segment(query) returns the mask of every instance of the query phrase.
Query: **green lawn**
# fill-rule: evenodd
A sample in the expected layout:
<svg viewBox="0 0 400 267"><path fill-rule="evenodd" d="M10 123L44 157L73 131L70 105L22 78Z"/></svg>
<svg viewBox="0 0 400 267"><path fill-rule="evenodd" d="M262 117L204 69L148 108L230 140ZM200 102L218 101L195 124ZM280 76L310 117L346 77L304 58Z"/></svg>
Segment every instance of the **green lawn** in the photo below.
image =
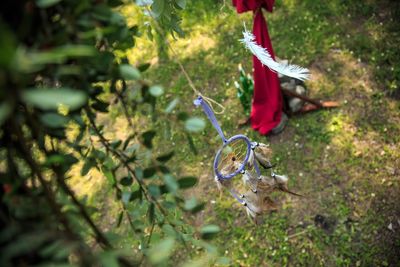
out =
<svg viewBox="0 0 400 267"><path fill-rule="evenodd" d="M400 5L394 1L361 1L339 0L324 1L304 0L278 0L274 13L266 16L276 56L311 69L312 78L307 84L312 97L335 100L341 103L340 108L320 111L290 118L288 126L281 135L270 137L262 136L248 128L237 129L238 121L245 118L233 82L239 75L236 67L241 63L247 71L251 71L251 56L239 42L244 21L249 29L252 23L252 14L237 15L228 1L222 10L222 1L191 1L183 13L183 27L186 33L186 38L170 41L179 55L169 54L169 59L157 57L157 45L149 41L144 33L130 56L132 63L147 61L153 63L145 75L165 87L165 93L156 107L163 111L171 100L180 99L174 114L182 113L205 118L201 110L193 106L194 95L174 59L179 57L198 89L205 95L222 103L226 109L224 114L217 116L227 136L243 133L255 140L272 144L277 171L289 175L291 189L306 196L302 198L280 194L275 195L281 205L279 211L265 216L264 224L256 226L247 218L244 211L227 192L219 193L213 181L212 159L221 142L216 132L209 123L203 132L190 135L197 153L193 151L182 123L175 119L159 120L156 140L159 151L175 150L176 154L172 161L176 173L200 176L199 185L189 194L207 203L205 210L189 219L193 224L212 223L220 226L222 230L215 240L221 254L229 258L232 266L398 266L400 262L400 198L399 194L400 166L400 104L398 100L400 89L400 32ZM142 20L135 8L127 7L125 13L133 22ZM117 135L126 135L124 128L110 122L110 131ZM112 218L111 207L103 207L98 218ZM152 120L134 118L138 126L142 128ZM316 215L324 216L325 227L315 224ZM103 220L103 227L110 227L114 221ZM95 192L90 192L93 202L97 197ZM115 112L117 123L119 114Z"/></svg>

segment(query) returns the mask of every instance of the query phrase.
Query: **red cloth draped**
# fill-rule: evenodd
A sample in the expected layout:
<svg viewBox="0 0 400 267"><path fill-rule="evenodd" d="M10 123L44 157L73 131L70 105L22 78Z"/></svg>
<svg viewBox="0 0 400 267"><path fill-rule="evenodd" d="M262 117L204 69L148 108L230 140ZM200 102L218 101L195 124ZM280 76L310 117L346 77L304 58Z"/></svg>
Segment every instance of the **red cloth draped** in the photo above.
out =
<svg viewBox="0 0 400 267"><path fill-rule="evenodd" d="M254 81L254 92L252 104L251 116L250 116L252 128L264 135L270 132L273 128L279 124L281 117L283 104L278 75L267 67L263 66L261 62L253 55ZM267 49L273 58L275 58L266 22L263 15L261 8L263 8L270 12L272 12L275 0L232 0L233 5L236 7L238 13L242 13L248 11L253 11L254 13L253 33L258 44Z"/></svg>

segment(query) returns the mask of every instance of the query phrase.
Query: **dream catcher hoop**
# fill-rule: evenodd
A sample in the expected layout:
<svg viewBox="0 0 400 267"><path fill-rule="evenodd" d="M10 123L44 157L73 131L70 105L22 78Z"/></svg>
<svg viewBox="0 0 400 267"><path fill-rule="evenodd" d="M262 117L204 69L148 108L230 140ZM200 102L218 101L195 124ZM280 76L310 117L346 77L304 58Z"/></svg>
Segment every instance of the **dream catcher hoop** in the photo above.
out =
<svg viewBox="0 0 400 267"><path fill-rule="evenodd" d="M197 106L201 106L204 112L218 133L222 140L223 144L218 150L214 159L213 168L215 176L215 180L219 188L226 188L235 199L246 208L247 214L253 218L254 222L259 223L262 215L269 211L278 209L276 203L270 198L270 194L274 191L282 191L300 196L288 190L287 186L288 180L287 176L276 174L273 170L273 166L269 160L272 156L272 152L268 145L252 141L246 135L235 135L227 139L224 134L211 108L200 95L193 103ZM269 175L262 175L260 166L269 171ZM241 175L243 179L232 179Z"/></svg>

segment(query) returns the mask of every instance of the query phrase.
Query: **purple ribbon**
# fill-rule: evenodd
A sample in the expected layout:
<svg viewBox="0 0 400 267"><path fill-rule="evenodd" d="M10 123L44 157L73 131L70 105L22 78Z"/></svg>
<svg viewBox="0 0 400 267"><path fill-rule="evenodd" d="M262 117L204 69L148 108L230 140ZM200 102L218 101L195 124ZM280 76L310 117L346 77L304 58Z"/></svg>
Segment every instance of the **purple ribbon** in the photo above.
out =
<svg viewBox="0 0 400 267"><path fill-rule="evenodd" d="M201 96L198 96L196 100L194 100L194 104L197 106L201 105L203 109L204 112L222 139L225 144L227 141L219 124L212 110L209 105L205 102Z"/></svg>

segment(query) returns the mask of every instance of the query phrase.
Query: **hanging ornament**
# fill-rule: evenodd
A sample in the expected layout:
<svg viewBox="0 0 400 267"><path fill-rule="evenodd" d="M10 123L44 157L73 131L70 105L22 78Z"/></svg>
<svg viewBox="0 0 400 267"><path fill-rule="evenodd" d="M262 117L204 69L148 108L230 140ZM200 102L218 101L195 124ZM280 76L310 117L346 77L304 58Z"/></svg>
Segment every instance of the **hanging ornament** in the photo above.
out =
<svg viewBox="0 0 400 267"><path fill-rule="evenodd" d="M272 156L272 151L268 145L252 141L246 135L236 135L226 139L211 108L200 95L193 103L197 106L201 106L204 112L222 139L223 144L218 150L214 160L213 167L215 178L218 188L227 190L245 209L248 216L252 218L255 223L260 223L263 214L277 209L277 204L270 198L270 194L275 191L280 191L289 193L297 196L301 196L288 190L287 184L289 180L287 176L275 174L270 160ZM259 164L270 171L270 175L262 175ZM233 179L237 176L241 176L242 179ZM238 192L244 192L243 194Z"/></svg>

